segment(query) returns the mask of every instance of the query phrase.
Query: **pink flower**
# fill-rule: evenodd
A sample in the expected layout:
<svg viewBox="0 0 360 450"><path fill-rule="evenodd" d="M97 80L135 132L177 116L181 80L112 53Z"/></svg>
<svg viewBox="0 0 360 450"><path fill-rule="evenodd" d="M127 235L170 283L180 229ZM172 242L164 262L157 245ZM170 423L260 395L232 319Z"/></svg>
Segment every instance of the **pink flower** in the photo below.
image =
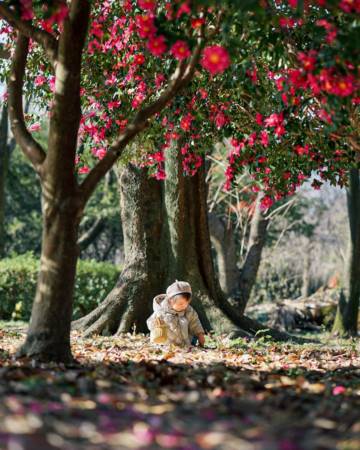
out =
<svg viewBox="0 0 360 450"><path fill-rule="evenodd" d="M317 59L317 52L313 50L312 50L307 53L301 52L298 53L298 59L302 64L305 71L310 71L314 70L316 61Z"/></svg>
<svg viewBox="0 0 360 450"><path fill-rule="evenodd" d="M145 61L145 58L143 54L139 53L135 55L134 56L134 61L133 59L134 64L138 65L142 65Z"/></svg>
<svg viewBox="0 0 360 450"><path fill-rule="evenodd" d="M188 113L181 119L180 123L180 127L185 131L189 131L191 127L191 124L194 118L193 117L190 113Z"/></svg>
<svg viewBox="0 0 360 450"><path fill-rule="evenodd" d="M34 81L35 86L42 86L47 80L47 79L44 75L40 75L36 77Z"/></svg>
<svg viewBox="0 0 360 450"><path fill-rule="evenodd" d="M192 28L196 29L201 27L205 22L206 21L202 18L196 18L191 20L191 24Z"/></svg>
<svg viewBox="0 0 360 450"><path fill-rule="evenodd" d="M182 60L189 57L191 54L190 50L186 42L181 40L179 40L171 47L171 52L174 57L179 60Z"/></svg>
<svg viewBox="0 0 360 450"><path fill-rule="evenodd" d="M229 123L229 119L223 112L219 111L215 116L214 120L217 129L221 129L225 124Z"/></svg>
<svg viewBox="0 0 360 450"><path fill-rule="evenodd" d="M49 85L51 92L55 92L55 76L51 76L49 80Z"/></svg>
<svg viewBox="0 0 360 450"><path fill-rule="evenodd" d="M261 200L260 205L260 209L262 210L266 210L270 208L273 205L274 201L270 196L264 196Z"/></svg>
<svg viewBox="0 0 360 450"><path fill-rule="evenodd" d="M336 396L336 395L340 395L346 392L346 388L344 386L340 385L336 386L335 386L332 391L332 394Z"/></svg>
<svg viewBox="0 0 360 450"><path fill-rule="evenodd" d="M29 127L29 131L32 132L36 132L40 130L41 128L41 124L38 122L37 122L33 124Z"/></svg>
<svg viewBox="0 0 360 450"><path fill-rule="evenodd" d="M263 123L263 118L262 114L261 114L257 112L256 115L256 119L255 119L257 124L261 126Z"/></svg>
<svg viewBox="0 0 360 450"><path fill-rule="evenodd" d="M102 148L97 149L95 153L95 155L99 160L103 159L106 154L106 149L102 147Z"/></svg>
<svg viewBox="0 0 360 450"><path fill-rule="evenodd" d="M86 174L90 172L90 168L89 167L85 165L85 166L80 167L78 171L79 174Z"/></svg>
<svg viewBox="0 0 360 450"><path fill-rule="evenodd" d="M359 0L341 0L339 7L345 12L350 13L354 12L359 13L360 11L360 5Z"/></svg>
<svg viewBox="0 0 360 450"><path fill-rule="evenodd" d="M151 54L155 56L161 56L166 50L167 49L164 36L161 35L157 37L150 38L147 44L147 47Z"/></svg>
<svg viewBox="0 0 360 450"><path fill-rule="evenodd" d="M306 146L302 147L299 145L297 145L294 150L295 153L300 156L309 154L309 145L304 145Z"/></svg>
<svg viewBox="0 0 360 450"><path fill-rule="evenodd" d="M262 130L264 131L261 131L260 136L260 140L262 145L264 146L268 146L269 144L269 138L268 134L266 130Z"/></svg>
<svg viewBox="0 0 360 450"><path fill-rule="evenodd" d="M155 175L155 178L158 180L165 180L166 178L166 174L164 170L162 169L158 169L158 170Z"/></svg>
<svg viewBox="0 0 360 450"><path fill-rule="evenodd" d="M161 87L164 81L165 81L165 77L164 74L157 74L155 77L155 84L157 88Z"/></svg>
<svg viewBox="0 0 360 450"><path fill-rule="evenodd" d="M274 113L269 116L270 117L265 118L265 120L264 122L266 126L271 127L275 127L282 124L283 120L283 115L282 113L276 114L278 113Z"/></svg>
<svg viewBox="0 0 360 450"><path fill-rule="evenodd" d="M149 11L153 11L155 10L157 5L155 0L138 0L138 4L141 9Z"/></svg>
<svg viewBox="0 0 360 450"><path fill-rule="evenodd" d="M228 68L230 64L230 58L228 53L226 49L219 45L215 45L207 47L203 50L202 58L200 63L204 69L205 69L213 75L224 72Z"/></svg>
<svg viewBox="0 0 360 450"><path fill-rule="evenodd" d="M286 131L283 125L279 125L275 128L274 133L277 137L279 137L285 134L286 132Z"/></svg>
<svg viewBox="0 0 360 450"><path fill-rule="evenodd" d="M247 70L246 73L247 77L248 75L249 77L253 83L253 84L257 84L258 78L257 73L257 69L258 68L254 67L250 70Z"/></svg>
<svg viewBox="0 0 360 450"><path fill-rule="evenodd" d="M20 0L21 8L21 19L24 20L32 20L34 16L33 11L32 0Z"/></svg>
<svg viewBox="0 0 360 450"><path fill-rule="evenodd" d="M121 102L116 100L114 101L112 101L108 102L107 107L110 109L108 110L113 110L114 108L118 108L121 104Z"/></svg>
<svg viewBox="0 0 360 450"><path fill-rule="evenodd" d="M189 15L191 12L190 5L189 7L188 1L186 1L182 3L179 8L176 15L177 19L178 18L182 16L180 15L187 14Z"/></svg>
<svg viewBox="0 0 360 450"><path fill-rule="evenodd" d="M205 89L201 88L200 88L198 92L200 93L200 97L203 99L206 99L208 97L208 93Z"/></svg>
<svg viewBox="0 0 360 450"><path fill-rule="evenodd" d="M142 38L146 38L155 34L157 29L156 28L154 24L154 20L152 16L148 15L137 15L135 18L136 27L137 27L139 35Z"/></svg>
<svg viewBox="0 0 360 450"><path fill-rule="evenodd" d="M296 8L297 6L297 0L288 0L288 4L293 8Z"/></svg>

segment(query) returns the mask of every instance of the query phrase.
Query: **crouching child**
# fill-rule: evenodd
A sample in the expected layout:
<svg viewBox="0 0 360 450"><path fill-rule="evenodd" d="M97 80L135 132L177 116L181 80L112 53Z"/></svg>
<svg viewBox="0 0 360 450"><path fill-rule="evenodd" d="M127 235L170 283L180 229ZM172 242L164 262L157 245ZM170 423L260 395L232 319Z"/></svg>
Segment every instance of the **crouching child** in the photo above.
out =
<svg viewBox="0 0 360 450"><path fill-rule="evenodd" d="M200 346L204 346L205 341L204 330L202 326L197 313L190 304L192 297L192 292L190 284L186 282L177 280L168 287L165 294L159 294L153 300L153 313L147 320L147 325L150 331L150 339L152 343L161 344L172 344L183 347L192 345L198 340Z"/></svg>

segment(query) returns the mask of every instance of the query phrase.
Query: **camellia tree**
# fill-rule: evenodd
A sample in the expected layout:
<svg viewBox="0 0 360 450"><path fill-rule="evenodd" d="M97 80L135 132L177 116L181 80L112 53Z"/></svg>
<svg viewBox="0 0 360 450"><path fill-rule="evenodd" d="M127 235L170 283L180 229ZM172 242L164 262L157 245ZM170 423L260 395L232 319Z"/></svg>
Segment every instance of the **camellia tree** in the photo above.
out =
<svg viewBox="0 0 360 450"><path fill-rule="evenodd" d="M165 203L171 204L175 219L165 232L170 236L169 262L173 274L186 274L185 262L188 258L203 274L201 283L218 306L238 324L256 331L257 326L246 320L228 303L222 302L213 271L206 214L204 154L218 137L233 136L233 151L229 156L228 181L232 182L243 166L247 165L268 192L263 201L263 208L269 207L277 196L293 192L312 170L320 170L324 178L328 176L341 183L344 178L344 168L355 159L353 154L339 154L330 144L318 151L309 148L300 135L326 136L324 122L336 122L337 138L341 140L346 130L349 115L344 113L344 101L351 100L351 107L356 107L356 60L351 44L356 24L357 2L306 2L254 1L225 3L220 9L216 2L178 2L158 1L90 2L73 0L72 2L1 2L0 14L12 27L3 29L11 41L17 35L9 80L9 107L13 132L18 143L29 157L40 176L43 192L44 229L40 276L28 336L21 353L49 359L66 359L70 357L69 337L73 289L77 255L77 230L86 202L103 176L121 156L132 159L134 150L138 151L158 179L166 178L168 193ZM41 148L27 129L22 112L22 96L24 89L35 86L39 90L37 97L49 106L49 138L47 151ZM124 178L128 186L134 185L133 210L127 208L123 220L132 220L137 235L123 233L131 254L136 237L144 236L149 252L155 251L151 235L142 232L149 228L135 219L148 186L145 180L140 190L136 179L140 169L133 166ZM92 330L98 332L107 320L102 314L109 305L105 304L91 317L101 321ZM128 297L133 299L131 261L121 280L128 280ZM258 109L251 122L241 127L248 108ZM191 183L183 183L182 170L193 177ZM320 91L314 96L313 79L319 83ZM190 243L191 259L184 249L184 241ZM330 79L339 89L323 87ZM270 65L282 72L269 74ZM29 73L24 82L25 67L28 61ZM337 45L346 48L339 57ZM148 205L143 203L150 213L157 213ZM231 59L223 44L228 42ZM116 289L123 290L125 285L121 282ZM141 146L136 137L142 132ZM120 310L110 309L112 317ZM152 224L160 223L158 214ZM341 121L332 119L339 113ZM76 169L83 179L78 181Z"/></svg>
<svg viewBox="0 0 360 450"><path fill-rule="evenodd" d="M205 43L215 35L219 20L218 14L184 3L159 2L140 0L136 2L94 2L75 0L68 3L63 1L34 2L30 1L0 2L0 15L9 25L2 28L10 44L15 37L8 83L8 99L11 127L18 144L31 161L41 180L43 211L43 236L40 272L27 339L19 353L41 359L66 361L70 359L70 326L75 272L78 254L77 239L78 228L86 203L99 182L121 155L125 147L150 124L150 119L160 112L191 81L200 60L206 71L206 62L213 57L213 50L203 50ZM41 147L29 130L24 118L22 102L24 90L30 88L35 84L46 103L51 95L49 109L49 133L47 150ZM94 145L93 152L98 160L91 169L83 163L77 172L86 176L78 182L76 164L86 158L86 139L90 136ZM106 105L108 111L116 110L116 120L100 109L96 102L111 91L111 87L117 88L112 103ZM102 59L99 53L91 60L97 45L101 45ZM97 144L106 142L110 134L111 140L104 149ZM172 38L171 52L166 51L171 43L164 34ZM189 44L180 38L189 35ZM154 77L161 60L161 71ZM227 66L222 64L218 71L224 70ZM94 78L98 68L100 79ZM106 32L99 26L106 23ZM101 83L104 74L107 80Z"/></svg>
<svg viewBox="0 0 360 450"><path fill-rule="evenodd" d="M240 303L231 308L219 291L214 275L211 259L205 202L204 154L208 153L215 141L232 135L233 149L229 155L228 186L244 166L248 166L254 177L253 191L259 191L263 187L266 193L262 203L263 210L269 208L274 201L294 193L297 187L315 171L319 172L321 179L329 179L334 183L345 184L348 166L356 162L356 155L337 148L339 136L334 131L349 128L349 109L356 108L357 100L356 48L353 44L358 29L356 4L348 8L343 2L315 2L304 4L292 2L259 2L256 9L244 19L244 13L236 2L224 8L222 38L228 43L232 62L230 67L220 78L216 75L218 69L230 63L222 45L210 48L216 57L205 62L208 72L203 72L197 76L185 95L175 99L163 115L158 116L137 148L144 152L145 165L157 179L165 179L165 199L167 227L167 238L160 232L155 219L144 227L142 209L132 203L128 209L134 213L123 217L123 225L130 219L143 224L143 231L129 235L129 242L139 242L147 229L149 238L156 235L170 256L165 269L158 263L158 284L165 270L168 278L179 274L192 282L201 301L197 306L204 324L217 322L209 311L215 305L237 325L250 331L258 331L258 325L241 316ZM142 286L141 280L145 279L149 282L154 261L162 260L159 248L145 255L132 245L129 272L125 271L114 290L100 307L75 325L90 333L126 331L133 322L142 330L146 310L143 303L151 297L145 289L132 290L136 295L123 294L125 284ZM334 66L328 72L333 84L324 91L320 80L327 72L319 73L330 63ZM306 52L310 52L311 59L318 54L316 70L310 71ZM348 49L341 55L354 63L349 65L343 64L337 55L340 47ZM134 254L141 256L142 268L134 271ZM151 187L143 186L139 197L144 200ZM164 203L159 192L157 213ZM319 90L314 98L315 82L318 78ZM192 180L183 180L182 171L191 176ZM320 187L322 181L314 180L314 188ZM292 79L298 79L299 85L291 85ZM130 298L132 305L128 308L125 301ZM245 47L239 37L247 42ZM139 247L148 248L143 242Z"/></svg>

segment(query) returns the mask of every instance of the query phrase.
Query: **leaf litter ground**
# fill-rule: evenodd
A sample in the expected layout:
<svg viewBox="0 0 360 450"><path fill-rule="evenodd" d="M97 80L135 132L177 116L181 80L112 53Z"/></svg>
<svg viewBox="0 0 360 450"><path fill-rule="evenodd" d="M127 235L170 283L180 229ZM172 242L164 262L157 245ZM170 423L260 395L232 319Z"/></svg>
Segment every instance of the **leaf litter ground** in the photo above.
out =
<svg viewBox="0 0 360 450"><path fill-rule="evenodd" d="M255 341L229 341L219 336L208 338L205 349L194 347L187 349L151 346L147 336L129 334L119 337L100 337L93 339L84 339L75 332L72 337L73 353L79 363L66 367L54 364L39 364L29 360L15 360L12 355L24 338L25 329L1 324L0 333L0 449L13 450L131 449L218 450L304 450L325 449L360 450L360 355L358 343L343 341L302 345L273 343L262 339Z"/></svg>

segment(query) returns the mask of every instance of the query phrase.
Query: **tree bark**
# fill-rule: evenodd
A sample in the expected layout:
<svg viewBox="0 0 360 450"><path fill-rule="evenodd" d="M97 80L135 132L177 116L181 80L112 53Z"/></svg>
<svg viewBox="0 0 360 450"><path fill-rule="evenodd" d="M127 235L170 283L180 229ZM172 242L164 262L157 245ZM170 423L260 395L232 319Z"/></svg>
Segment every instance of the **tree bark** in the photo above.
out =
<svg viewBox="0 0 360 450"><path fill-rule="evenodd" d="M43 222L42 251L36 294L33 305L30 323L25 344L19 350L18 355L32 357L41 360L60 361L64 362L71 361L70 338L70 326L72 311L73 292L78 254L77 237L78 228L77 211L77 205L73 200L70 192L69 197L61 201L57 209L46 214Z"/></svg>
<svg viewBox="0 0 360 450"><path fill-rule="evenodd" d="M8 143L8 110L5 104L2 109L0 123L0 258L5 257L5 192L5 188L8 170L9 158L10 155Z"/></svg>
<svg viewBox="0 0 360 450"><path fill-rule="evenodd" d="M347 336L357 336L358 330L358 322L360 295L360 201L360 184L359 169L350 169L350 180L349 187L347 191L347 199L350 233L346 279L347 283L347 292L339 303L337 314L333 328L333 333L338 335Z"/></svg>
<svg viewBox="0 0 360 450"><path fill-rule="evenodd" d="M304 256L303 265L302 285L301 292L301 296L305 298L307 298L310 294L311 289L310 288L310 275L311 257L310 259L311 253L311 246L310 244L306 246L306 252Z"/></svg>
<svg viewBox="0 0 360 450"><path fill-rule="evenodd" d="M269 220L265 218L260 208L260 202L261 198L259 194L256 200L256 204L253 217L252 216L250 231L247 254L241 271L239 283L240 310L243 314L250 298L251 291L255 283L261 260L262 251L264 247L266 239L266 234Z"/></svg>
<svg viewBox="0 0 360 450"><path fill-rule="evenodd" d="M233 295L238 290L239 284L240 271L237 265L237 259L235 233L236 232L234 224L229 219L226 224L216 213L212 212L209 215L209 225L211 241L215 249L219 280L222 291L229 296Z"/></svg>
<svg viewBox="0 0 360 450"><path fill-rule="evenodd" d="M241 269L237 269L237 261L235 235L235 227L230 224L226 224L212 212L209 216L211 239L215 247L219 273L219 279L222 290L227 295L237 298L240 309L240 311L244 312L249 300L251 292L255 282L261 260L261 255L265 244L268 221L263 215L260 209L260 198L258 198L256 204L254 215L251 221L250 232L247 251L244 263Z"/></svg>
<svg viewBox="0 0 360 450"><path fill-rule="evenodd" d="M166 254L164 242L163 211L163 183L149 177L146 171L130 164L124 169L118 169L117 173L119 182L121 221L123 229L125 258L124 268L116 285L99 307L86 316L73 323L73 329L84 330L86 335L99 334L111 334L131 331L135 327L138 332L147 332L146 321L152 310L152 299L164 287L165 261Z"/></svg>
<svg viewBox="0 0 360 450"><path fill-rule="evenodd" d="M240 334L239 328L250 334L255 334L264 329L263 325L243 315L236 302L226 299L222 292L215 274L211 252L207 210L205 172L203 165L194 177L185 177L182 172L182 165L177 150L173 148L167 152L166 166L167 178L165 184L151 179L141 170L129 165L120 179L121 214L125 244L125 267L115 287L99 307L86 316L73 323L73 329L85 331L85 336L96 334L111 334L131 331L135 323L137 331L148 332L145 321L151 312L152 297L165 291L166 286L178 279L189 281L193 290L193 304L205 329L223 332L234 331ZM289 339L289 335L273 330L265 332L277 339Z"/></svg>
<svg viewBox="0 0 360 450"><path fill-rule="evenodd" d="M84 206L79 191L75 173L75 158L81 113L80 104L80 80L82 49L85 42L90 11L89 1L76 0L71 3L69 16L64 22L64 30L60 36L57 56L54 104L51 114L47 154L26 129L22 108L22 86L29 44L29 39L19 34L17 47L15 53L12 74L9 81L9 101L13 132L22 149L32 162L41 177L43 226L41 260L36 292L32 310L30 324L25 342L18 352L18 356L32 357L38 360L67 362L72 360L70 345L70 330L77 259L79 252L77 244L78 229Z"/></svg>

